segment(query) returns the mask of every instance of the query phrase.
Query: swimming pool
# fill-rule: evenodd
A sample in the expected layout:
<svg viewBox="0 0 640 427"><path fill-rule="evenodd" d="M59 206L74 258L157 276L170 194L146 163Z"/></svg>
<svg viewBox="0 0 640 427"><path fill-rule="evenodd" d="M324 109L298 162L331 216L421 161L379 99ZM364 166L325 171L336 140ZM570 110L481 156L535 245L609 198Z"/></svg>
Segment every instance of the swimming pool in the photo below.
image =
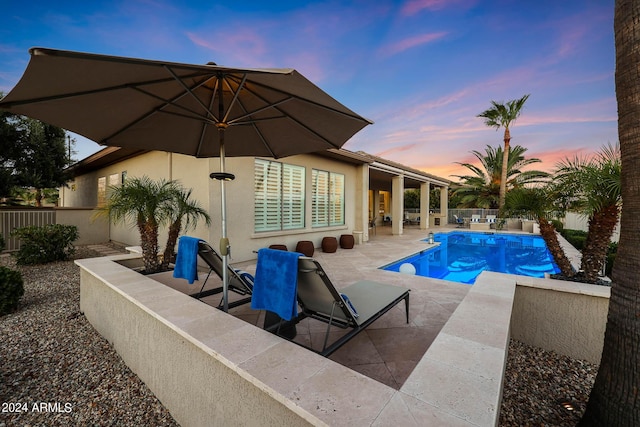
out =
<svg viewBox="0 0 640 427"><path fill-rule="evenodd" d="M451 232L435 234L434 240L441 243L438 247L423 251L380 268L390 271L413 273L414 268L417 275L469 284L473 284L478 276L483 270L534 277L544 277L545 273L555 274L560 271L547 248L542 237L534 235L492 233Z"/></svg>

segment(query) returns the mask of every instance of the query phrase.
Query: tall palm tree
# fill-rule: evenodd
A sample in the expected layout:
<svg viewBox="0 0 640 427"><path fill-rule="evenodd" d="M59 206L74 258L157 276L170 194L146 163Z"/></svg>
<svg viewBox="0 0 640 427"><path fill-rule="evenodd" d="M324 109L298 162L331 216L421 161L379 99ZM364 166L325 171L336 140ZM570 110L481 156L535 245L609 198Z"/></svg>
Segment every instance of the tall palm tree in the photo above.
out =
<svg viewBox="0 0 640 427"><path fill-rule="evenodd" d="M199 206L197 201L191 199L192 189L186 189L174 181L172 188L172 197L168 202L170 206L169 211L169 226L167 242L165 248L161 265L161 269L166 269L174 255L176 242L181 231L184 225L185 231L195 227L200 217L203 217L208 227L211 223L211 219L207 212Z"/></svg>
<svg viewBox="0 0 640 427"><path fill-rule="evenodd" d="M499 207L501 210L504 206L506 193L507 171L508 159L511 136L510 135L510 126L519 116L525 103L530 95L528 94L519 99L509 101L506 103L499 103L495 101L491 100L492 108L484 111L477 116L484 119L485 125L499 129L504 128L504 139L503 160L501 174L499 198Z"/></svg>
<svg viewBox="0 0 640 427"><path fill-rule="evenodd" d="M158 257L158 232L160 225L166 222L170 212L170 202L173 196L173 182L164 180L155 181L146 176L129 178L120 186L114 186L110 187L111 194L105 206L98 210L99 214L106 215L115 223L125 222L129 220L134 220L140 234L143 257L146 273L153 273L160 270L160 261Z"/></svg>
<svg viewBox="0 0 640 427"><path fill-rule="evenodd" d="M544 240L548 249L564 276L571 277L574 275L574 270L559 242L556 230L553 224L548 217L554 212L552 186L544 186L546 187L524 188L518 188L511 191L507 194L505 206L505 212L511 214L527 214L535 216L537 222L540 228L540 233Z"/></svg>
<svg viewBox="0 0 640 427"><path fill-rule="evenodd" d="M636 73L640 66L640 2L636 0L616 0L614 18L616 57L615 79L618 110L618 131L620 143L622 170L622 197L623 201L620 239L612 276L611 294L601 362L585 413L579 426L640 426L640 283L637 278L640 265L640 189L640 134L638 130L640 119L640 83Z"/></svg>
<svg viewBox="0 0 640 427"><path fill-rule="evenodd" d="M577 156L572 159L566 158L557 164L554 181L560 189L568 194L565 198L569 201L569 207L587 216L589 224L587 238L582 251L581 269L586 280L594 283L604 264L611 238L618 221L621 202L621 165L619 145L606 145L595 155L591 157Z"/></svg>
<svg viewBox="0 0 640 427"><path fill-rule="evenodd" d="M504 157L502 147L496 147L486 146L484 154L475 150L471 153L479 160L480 166L474 164L458 162L456 163L472 171L472 175L453 175L460 179L461 186L455 189L453 195L461 198L460 207L473 207L494 209L499 207L499 197L502 168ZM506 189L508 190L530 184L545 182L550 175L546 172L534 170L523 171L525 167L542 161L536 158L525 159L524 154L528 150L520 145L512 146L508 155Z"/></svg>

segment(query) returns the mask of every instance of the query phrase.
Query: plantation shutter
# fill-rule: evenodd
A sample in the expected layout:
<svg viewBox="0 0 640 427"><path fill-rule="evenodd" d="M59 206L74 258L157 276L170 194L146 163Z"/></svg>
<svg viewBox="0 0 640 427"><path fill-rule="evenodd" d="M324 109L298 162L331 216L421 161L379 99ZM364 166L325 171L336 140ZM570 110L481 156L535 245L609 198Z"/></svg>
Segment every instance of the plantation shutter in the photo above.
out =
<svg viewBox="0 0 640 427"><path fill-rule="evenodd" d="M344 175L333 173L330 181L331 185L330 196L330 225L342 225L345 223L344 212Z"/></svg>
<svg viewBox="0 0 640 427"><path fill-rule="evenodd" d="M256 232L278 230L280 229L281 220L280 197L281 189L280 185L281 163L267 161L256 158L254 165L254 180L255 184L254 207L254 229Z"/></svg>
<svg viewBox="0 0 640 427"><path fill-rule="evenodd" d="M317 227L343 225L345 224L345 216L344 211L345 207L344 192L345 179L343 174L333 173L313 169L312 172L312 180L313 184L312 193L313 197L312 204L312 226Z"/></svg>
<svg viewBox="0 0 640 427"><path fill-rule="evenodd" d="M305 171L304 167L284 164L277 162L259 159L255 159L254 166L254 232L274 231L304 228L304 195Z"/></svg>
<svg viewBox="0 0 640 427"><path fill-rule="evenodd" d="M304 228L304 184L305 176L303 167L284 164L282 170L282 230Z"/></svg>
<svg viewBox="0 0 640 427"><path fill-rule="evenodd" d="M312 180L313 184L312 191L313 196L312 203L312 226L314 227L329 226L329 172L317 170L313 169L312 172Z"/></svg>

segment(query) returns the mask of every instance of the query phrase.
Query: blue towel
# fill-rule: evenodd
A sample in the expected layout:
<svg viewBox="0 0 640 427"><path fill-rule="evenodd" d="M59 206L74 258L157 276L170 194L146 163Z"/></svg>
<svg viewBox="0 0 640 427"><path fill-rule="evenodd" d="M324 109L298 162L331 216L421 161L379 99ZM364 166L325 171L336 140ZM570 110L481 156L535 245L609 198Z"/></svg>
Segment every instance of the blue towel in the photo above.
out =
<svg viewBox="0 0 640 427"><path fill-rule="evenodd" d="M173 273L173 278L182 278L188 280L189 284L192 284L198 278L197 267L198 243L201 239L187 236L183 236L179 238L179 243L175 266Z"/></svg>
<svg viewBox="0 0 640 427"><path fill-rule="evenodd" d="M297 316L297 290L298 258L303 254L265 248L259 250L253 291L251 303L251 308L259 310L265 309L277 314L283 319L288 321Z"/></svg>

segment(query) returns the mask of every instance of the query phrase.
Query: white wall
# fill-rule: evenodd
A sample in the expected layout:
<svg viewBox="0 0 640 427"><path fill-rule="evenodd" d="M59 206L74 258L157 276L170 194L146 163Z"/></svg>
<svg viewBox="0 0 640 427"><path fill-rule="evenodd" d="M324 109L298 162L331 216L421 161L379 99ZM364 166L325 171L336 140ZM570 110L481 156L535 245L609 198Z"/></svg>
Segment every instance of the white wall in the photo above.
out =
<svg viewBox="0 0 640 427"><path fill-rule="evenodd" d="M588 231L588 218L583 215L576 213L572 212L568 212L563 222L565 229ZM618 223L615 229L611 238L611 242L618 242L620 235L620 220L618 220Z"/></svg>

